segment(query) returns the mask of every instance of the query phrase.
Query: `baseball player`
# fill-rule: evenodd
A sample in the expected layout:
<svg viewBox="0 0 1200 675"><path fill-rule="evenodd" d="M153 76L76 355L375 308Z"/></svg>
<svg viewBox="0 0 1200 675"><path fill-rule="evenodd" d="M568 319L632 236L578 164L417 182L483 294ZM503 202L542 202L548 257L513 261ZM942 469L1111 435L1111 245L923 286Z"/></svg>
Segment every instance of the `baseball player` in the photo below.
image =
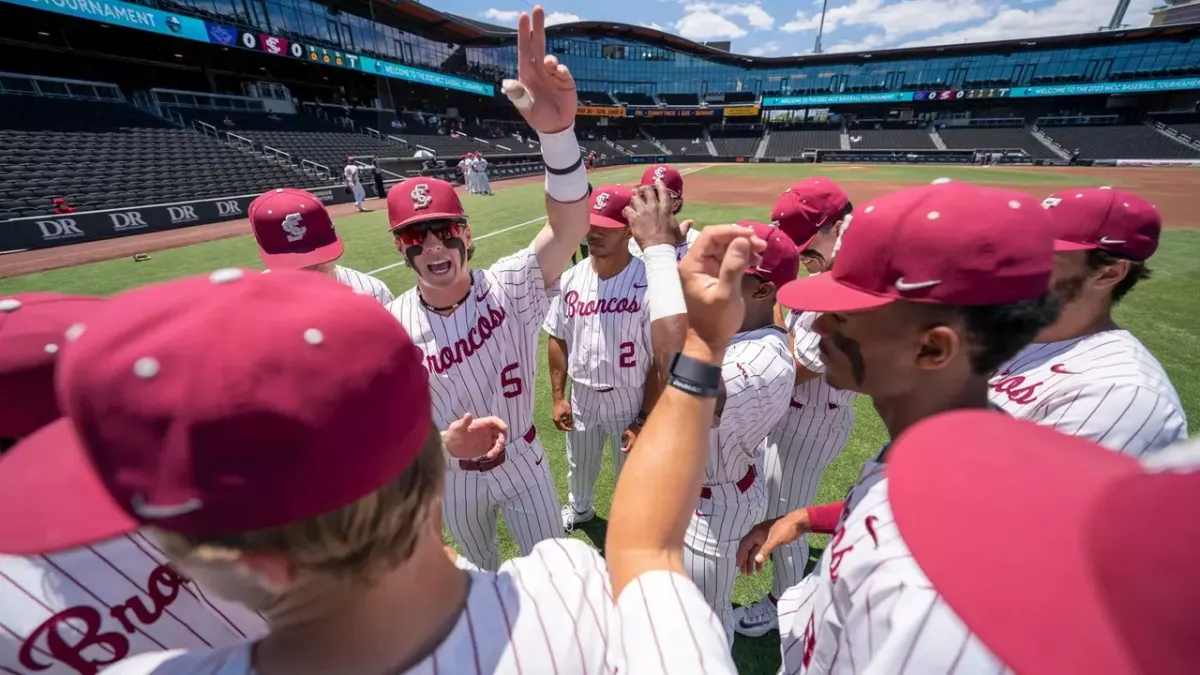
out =
<svg viewBox="0 0 1200 675"><path fill-rule="evenodd" d="M471 561L488 571L499 568L497 514L501 510L523 553L528 553L539 540L564 535L559 500L532 423L539 334L549 308L548 289L559 280L576 245L589 228L589 186L572 125L577 104L574 85L565 67L552 70L548 59L545 68L522 65L522 81L508 81L509 96L530 125L539 132L546 177L548 223L528 247L483 270L471 270L467 253L471 244L471 230L457 194L448 183L432 178L409 178L388 191L388 218L396 245L416 275L416 285L389 306L425 355L437 426L443 428L466 413L494 415L504 420L513 432L502 452L467 460L447 460L445 519L449 530ZM545 51L543 42L525 47L535 52Z"/></svg>
<svg viewBox="0 0 1200 675"><path fill-rule="evenodd" d="M730 603L736 571L736 550L742 537L765 516L766 490L759 469L768 434L783 416L796 375L785 331L774 323L776 289L795 279L799 268L798 253L793 242L777 228L757 223L740 223L767 243L761 262L748 270L740 286L746 308L744 321L726 349L722 367L723 388L712 424L703 486L685 538L682 564L722 622L728 643L732 645L734 617Z"/></svg>
<svg viewBox="0 0 1200 675"><path fill-rule="evenodd" d="M678 260L682 260L689 247L699 236L699 232L693 228L694 221L690 220L678 221L678 214L684 206L683 195L683 181L682 174L675 168L664 164L660 164L649 167L644 171L640 180L640 185L650 187L654 185L656 181L660 181L664 184L671 195L673 203L672 208L680 233L676 243ZM635 240L631 239L629 245L630 252L634 255L640 257L642 253L641 248Z"/></svg>
<svg viewBox="0 0 1200 675"><path fill-rule="evenodd" d="M480 194L492 195L493 193L490 188L490 183L487 172L488 166L488 162L480 152L476 152L475 159L474 170L477 176L477 189Z"/></svg>
<svg viewBox="0 0 1200 675"><path fill-rule="evenodd" d="M331 217L321 201L309 192L292 188L279 188L260 195L247 208L252 230L263 261L268 270L293 269L306 269L331 276L361 294L373 297L385 306L395 299L386 284L373 276L339 265L335 262L344 254L344 245L337 233Z"/></svg>
<svg viewBox="0 0 1200 675"><path fill-rule="evenodd" d="M952 409L987 409L987 378L997 365L1010 358L1058 316L1058 301L1049 288L1053 265L1053 242L1047 212L1023 193L954 182L906 189L880 197L857 209L830 272L794 281L780 292L780 302L793 310L822 312L814 323L829 385L869 395L893 440L918 421ZM804 509L756 526L738 548L738 562L746 573L754 572L776 546L794 541L806 531L834 533L814 573L783 594L778 605L785 673L865 672L899 672L904 669L909 637L921 632L932 598L916 593L911 601L904 590L921 588L902 562L891 557L903 543L895 534L893 521L873 509L887 501L887 444L873 461L868 461L844 503ZM937 655L947 657L941 669L983 673L989 657L959 626ZM943 473L940 480L961 484L956 476ZM938 671L934 661L916 670ZM874 618L866 624L857 619L868 614ZM870 592L855 593L866 582Z"/></svg>
<svg viewBox="0 0 1200 675"><path fill-rule="evenodd" d="M344 179L348 188L352 191L356 207L358 211L362 212L366 210L364 206L365 192L360 180L359 169L353 157L348 157L346 166L343 171Z"/></svg>
<svg viewBox="0 0 1200 675"><path fill-rule="evenodd" d="M92 674L126 656L167 648L197 648L221 647L266 633L266 622L256 613L223 600L172 569L158 547L143 533L133 532L84 547L37 555L0 555L0 673ZM0 299L0 452L59 417L54 388L54 365L66 344L67 329L105 309L101 299L46 293L28 293ZM0 462L0 471L7 471L10 465ZM17 507L4 511L10 514L20 512Z"/></svg>
<svg viewBox="0 0 1200 675"><path fill-rule="evenodd" d="M647 285L645 263L629 254L630 227L623 212L633 197L631 189L609 184L592 192L588 244L593 254L563 274L559 291L552 299L543 330L549 334L548 349L554 423L566 433L568 504L562 508L562 523L567 530L594 517L594 492L605 444L611 441L614 469L619 476L626 452L625 435L634 436L643 424L657 394L648 305L645 296ZM568 375L570 379L569 400L566 394Z"/></svg>
<svg viewBox="0 0 1200 675"><path fill-rule="evenodd" d="M474 188L473 179L470 169L470 157L469 153L463 153L457 166L462 176L463 183L466 187L469 193L473 194L475 192Z"/></svg>
<svg viewBox="0 0 1200 675"><path fill-rule="evenodd" d="M1162 217L1153 205L1128 191L1106 188L1073 188L1056 193L1043 202L1057 236L1054 287L1065 304L1060 319L1037 336L1036 341L1000 367L990 382L990 400L1013 416L1056 428L1071 435L1085 437L1114 450L1137 456L1155 452L1187 437L1187 422L1182 404L1162 365L1133 334L1117 325L1112 317L1112 307L1150 273L1146 263L1157 249Z"/></svg>
<svg viewBox="0 0 1200 675"><path fill-rule="evenodd" d="M844 449L854 425L854 390L833 388L822 376L825 369L818 346L819 336L811 329L817 314L813 312L790 312L785 322L791 339L797 373L788 409L768 437L764 460L768 519L777 518L813 503L824 468ZM826 272L830 269L837 239L848 222L852 206L846 194L831 180L824 177L811 177L798 182L780 197L773 210L771 221L798 244L800 259L810 276ZM783 592L800 582L808 560L808 540L804 536L796 542L776 548L772 554L773 584L771 593L753 605L735 610L735 632L754 638L778 627L777 603Z"/></svg>

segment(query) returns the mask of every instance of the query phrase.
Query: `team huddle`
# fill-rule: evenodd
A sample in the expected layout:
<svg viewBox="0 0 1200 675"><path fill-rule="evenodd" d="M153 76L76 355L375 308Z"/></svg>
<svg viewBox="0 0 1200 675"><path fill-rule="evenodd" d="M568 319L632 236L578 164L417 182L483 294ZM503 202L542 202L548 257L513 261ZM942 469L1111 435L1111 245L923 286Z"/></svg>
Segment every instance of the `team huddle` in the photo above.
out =
<svg viewBox="0 0 1200 675"><path fill-rule="evenodd" d="M573 128L577 95L569 71L545 52L544 12L539 7L518 21L519 76L503 89L538 136L546 172L546 224L523 250L476 270L470 220L452 184L430 177L407 178L387 191L388 231L417 283L397 297L379 280L337 264L345 249L322 202L301 190L271 190L251 204L248 215L268 274L234 268L138 288L107 299L34 293L0 299L0 438L8 440L0 476L0 672L55 674L734 673L733 640L779 630L783 673L1184 673L1200 662L1195 613L1200 449L1188 443L1183 404L1158 360L1110 312L1148 273L1162 226L1156 207L1130 192L1106 188L1065 189L1040 202L1022 193L944 179L856 204L828 177L800 179L756 222L696 225L684 219L684 176L668 164L650 166L636 186L590 184ZM849 441L857 396L869 397L890 436L841 502L815 504L820 477ZM606 446L618 477L602 553L567 534L596 517L596 484ZM759 572L772 560L773 590L748 608L731 605L735 577ZM565 433L568 495L560 502L540 438ZM533 425L537 368L549 368L554 431ZM501 515L520 553L503 561L498 538ZM833 535L809 572L808 533ZM1036 568L1015 558L1020 540L1032 542ZM538 364L542 333L548 341L548 364ZM581 239L590 255L570 265ZM444 527L461 553L442 544Z"/></svg>

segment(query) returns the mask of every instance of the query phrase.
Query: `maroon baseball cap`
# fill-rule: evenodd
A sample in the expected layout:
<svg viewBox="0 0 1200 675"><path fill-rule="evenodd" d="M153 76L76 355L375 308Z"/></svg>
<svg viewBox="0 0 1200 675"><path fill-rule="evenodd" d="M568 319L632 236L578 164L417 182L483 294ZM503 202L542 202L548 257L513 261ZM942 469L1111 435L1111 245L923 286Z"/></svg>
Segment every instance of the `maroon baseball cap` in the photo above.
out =
<svg viewBox="0 0 1200 675"><path fill-rule="evenodd" d="M766 248L762 251L760 264L747 269L747 273L773 283L778 289L795 280L799 270L799 249L781 228L771 225L748 221L737 222L739 226L753 228L755 235L767 242Z"/></svg>
<svg viewBox="0 0 1200 675"><path fill-rule="evenodd" d="M54 389L54 372L60 351L66 341L66 332L72 326L88 318L103 305L103 299L98 297L74 296L45 292L32 292L0 298L0 438L21 438L57 419L60 415Z"/></svg>
<svg viewBox="0 0 1200 675"><path fill-rule="evenodd" d="M387 195L387 203L389 230L392 231L413 224L431 220L449 219L463 221L467 220L467 215L452 184L446 181L429 177L417 177L404 180L390 188Z"/></svg>
<svg viewBox="0 0 1200 675"><path fill-rule="evenodd" d="M291 188L278 188L260 195L248 206L248 215L253 233L260 250L261 258L269 270L299 269L336 260L342 256L345 247L336 233L332 219L322 202L313 194L303 190Z"/></svg>
<svg viewBox="0 0 1200 675"><path fill-rule="evenodd" d="M1100 249L1136 260L1147 260L1156 251L1162 227L1161 214L1153 204L1127 191L1106 187L1069 189L1055 193L1042 202L1050 215L1057 239L1056 250L1065 251Z"/></svg>
<svg viewBox="0 0 1200 675"><path fill-rule="evenodd" d="M779 302L790 309L821 312L845 312L866 310L900 300L937 304L974 306L1002 304L1039 297L1048 290L1053 266L1053 237L1046 209L1025 193L956 182L903 189L870 201L855 210L844 231L836 263L831 272L799 279L780 290Z"/></svg>
<svg viewBox="0 0 1200 675"><path fill-rule="evenodd" d="M280 526L344 507L380 488L411 465L431 430L431 401L422 356L401 325L380 304L327 276L295 271L260 274L240 269L224 269L208 274L141 288L118 295L68 335L55 380L63 417L16 444L0 466L0 512L23 516L0 519L0 552L26 554L67 549L127 533L147 524L192 536L213 536Z"/></svg>
<svg viewBox="0 0 1200 675"><path fill-rule="evenodd" d="M623 228L630 225L622 211L630 204L633 194L631 189L618 185L606 185L592 192L591 200L590 225L605 228Z"/></svg>
<svg viewBox="0 0 1200 675"><path fill-rule="evenodd" d="M978 638L1014 672L1030 675L1169 673L1194 673L1200 660L1200 627L1194 615L1200 602L1200 518L1200 474L1194 467L1155 469L1086 440L990 411L963 411L941 414L916 424L897 439L888 458L888 496L898 530L933 587ZM1014 564L1012 544L1018 541L1030 555L1026 564Z"/></svg>
<svg viewBox="0 0 1200 675"><path fill-rule="evenodd" d="M826 177L814 176L795 182L776 202L771 215L772 222L784 231L802 250L822 226L836 222L846 211L850 203L849 197L834 181Z"/></svg>
<svg viewBox="0 0 1200 675"><path fill-rule="evenodd" d="M640 184L646 186L653 186L656 180L661 180L668 191L674 196L681 199L683 195L683 177L679 171L673 167L663 164L657 164L646 169L643 173L641 179Z"/></svg>

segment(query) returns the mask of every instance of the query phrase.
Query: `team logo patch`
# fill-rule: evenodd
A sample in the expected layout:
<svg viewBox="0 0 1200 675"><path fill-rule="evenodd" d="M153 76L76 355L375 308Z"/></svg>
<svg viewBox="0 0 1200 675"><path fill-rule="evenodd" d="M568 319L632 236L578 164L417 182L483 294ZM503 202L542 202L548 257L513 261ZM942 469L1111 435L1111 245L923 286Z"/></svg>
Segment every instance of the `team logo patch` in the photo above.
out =
<svg viewBox="0 0 1200 675"><path fill-rule="evenodd" d="M602 211L605 207L610 198L610 194L606 192L602 192L597 196L595 205L594 210L598 211Z"/></svg>
<svg viewBox="0 0 1200 675"><path fill-rule="evenodd" d="M287 238L288 242L295 242L301 240L306 235L307 227L300 225L302 218L302 214L298 213L292 213L286 215L282 223L282 227L287 234Z"/></svg>
<svg viewBox="0 0 1200 675"><path fill-rule="evenodd" d="M429 194L429 188L428 184L417 184L410 193L414 206L415 210L422 210L427 208L431 205L433 200Z"/></svg>
<svg viewBox="0 0 1200 675"><path fill-rule="evenodd" d="M653 176L655 180L663 180L667 169L668 168L664 166L660 166L655 169Z"/></svg>
<svg viewBox="0 0 1200 675"><path fill-rule="evenodd" d="M1048 197L1042 201L1042 208L1047 209L1053 208L1059 206L1062 202L1062 198Z"/></svg>

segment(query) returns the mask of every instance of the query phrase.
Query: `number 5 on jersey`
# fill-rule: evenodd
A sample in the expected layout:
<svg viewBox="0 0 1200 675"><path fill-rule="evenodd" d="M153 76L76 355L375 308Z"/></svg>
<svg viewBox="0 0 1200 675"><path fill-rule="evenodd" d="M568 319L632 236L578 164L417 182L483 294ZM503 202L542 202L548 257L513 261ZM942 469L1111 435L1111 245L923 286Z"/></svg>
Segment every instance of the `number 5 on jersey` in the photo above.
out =
<svg viewBox="0 0 1200 675"><path fill-rule="evenodd" d="M514 398L520 396L523 392L523 380L518 376L519 368L519 363L513 363L504 367L500 374L500 381L502 388L502 393L505 398Z"/></svg>

